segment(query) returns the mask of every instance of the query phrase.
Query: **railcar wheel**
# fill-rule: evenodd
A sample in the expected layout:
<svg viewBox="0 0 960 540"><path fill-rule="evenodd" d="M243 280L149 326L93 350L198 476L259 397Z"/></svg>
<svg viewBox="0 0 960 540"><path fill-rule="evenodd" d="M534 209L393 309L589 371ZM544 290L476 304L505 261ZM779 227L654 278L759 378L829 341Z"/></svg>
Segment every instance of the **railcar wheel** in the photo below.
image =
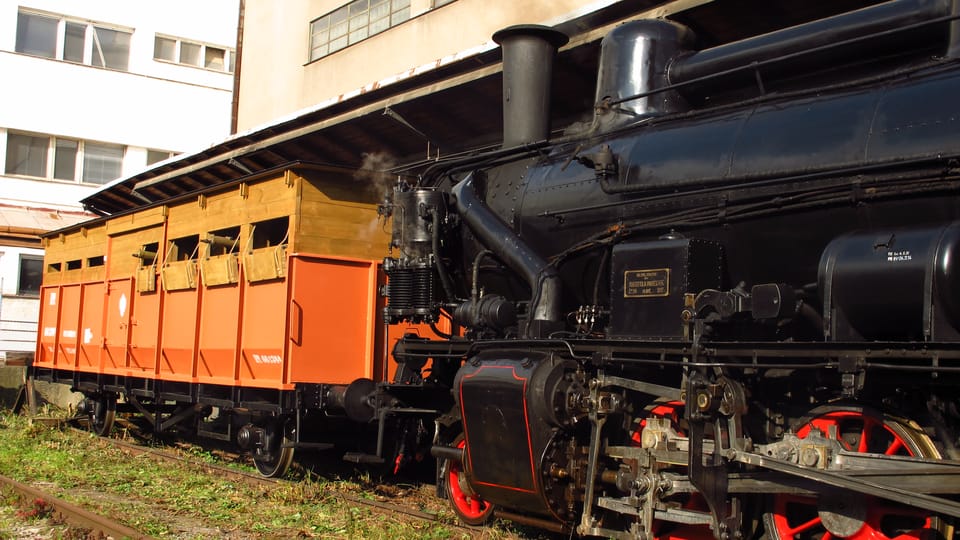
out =
<svg viewBox="0 0 960 540"><path fill-rule="evenodd" d="M100 436L107 436L111 431L114 423L116 410L116 397L100 394L88 397L84 401L84 411L88 420L88 427L90 431Z"/></svg>
<svg viewBox="0 0 960 540"><path fill-rule="evenodd" d="M443 467L443 474L446 481L446 489L448 498L454 511L462 522L471 525L481 525L487 522L493 515L494 505L478 497L473 491L469 483L469 477L463 464L452 460L447 460ZM452 446L461 449L465 448L465 440L461 434L454 441Z"/></svg>
<svg viewBox="0 0 960 540"><path fill-rule="evenodd" d="M270 478L282 477L288 471L294 457L294 448L288 445L293 444L293 439L281 422L272 422L265 427L265 439L262 444L253 449L252 456L255 465L258 471L262 476Z"/></svg>
<svg viewBox="0 0 960 540"><path fill-rule="evenodd" d="M838 496L816 498L782 494L773 498L771 511L764 515L764 523L770 540L830 540L837 537L858 540L892 540L925 539L939 536L939 520L921 509L900 505L873 497L844 492ZM803 439L815 428L826 434L834 427L841 443L849 450L890 455L941 458L940 454L928 436L918 427L907 421L865 408L821 408L813 411L810 418L796 434Z"/></svg>

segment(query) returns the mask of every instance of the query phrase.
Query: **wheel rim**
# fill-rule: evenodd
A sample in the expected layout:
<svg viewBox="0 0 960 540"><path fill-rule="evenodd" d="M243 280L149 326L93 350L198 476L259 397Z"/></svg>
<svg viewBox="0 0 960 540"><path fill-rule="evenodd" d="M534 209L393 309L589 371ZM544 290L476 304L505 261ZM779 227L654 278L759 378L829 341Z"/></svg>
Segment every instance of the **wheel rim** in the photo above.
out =
<svg viewBox="0 0 960 540"><path fill-rule="evenodd" d="M88 414L90 430L100 436L105 436L110 433L115 420L116 404L116 399L104 396L99 396L90 400L93 402L90 412Z"/></svg>
<svg viewBox="0 0 960 540"><path fill-rule="evenodd" d="M900 540L929 538L936 532L934 521L928 512L868 496L852 496L848 493L842 493L831 500L784 494L774 496L773 509L768 521L774 530L771 536L783 540L830 540L837 537L858 540ZM906 422L868 410L833 410L815 415L797 433L798 438L806 438L814 428L829 436L835 430L838 439L847 450L891 455L936 458L940 457L927 436Z"/></svg>
<svg viewBox="0 0 960 540"><path fill-rule="evenodd" d="M294 448L286 445L293 443L293 439L286 432L282 424L272 424L267 428L268 435L265 447L255 449L252 454L253 460L258 471L262 476L271 478L283 476L288 470L292 462L294 454Z"/></svg>
<svg viewBox="0 0 960 540"><path fill-rule="evenodd" d="M464 471L462 463L448 459L446 480L449 498L453 507L465 522L475 524L483 523L493 510L493 505L467 490L468 480ZM461 438L454 447L460 449L465 448L465 440Z"/></svg>

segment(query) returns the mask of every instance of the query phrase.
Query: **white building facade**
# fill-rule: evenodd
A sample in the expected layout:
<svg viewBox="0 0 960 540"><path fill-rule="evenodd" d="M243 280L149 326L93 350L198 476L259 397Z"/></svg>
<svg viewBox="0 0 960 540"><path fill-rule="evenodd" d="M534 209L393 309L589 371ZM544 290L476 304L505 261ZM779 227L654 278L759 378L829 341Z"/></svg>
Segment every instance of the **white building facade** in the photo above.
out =
<svg viewBox="0 0 960 540"><path fill-rule="evenodd" d="M203 148L226 137L230 132L239 0L129 2L125 0L0 0L0 73L5 73L0 102L0 358L33 352L35 345L39 287L43 271L39 234L94 217L84 212L80 200L108 182L132 174L173 155Z"/></svg>

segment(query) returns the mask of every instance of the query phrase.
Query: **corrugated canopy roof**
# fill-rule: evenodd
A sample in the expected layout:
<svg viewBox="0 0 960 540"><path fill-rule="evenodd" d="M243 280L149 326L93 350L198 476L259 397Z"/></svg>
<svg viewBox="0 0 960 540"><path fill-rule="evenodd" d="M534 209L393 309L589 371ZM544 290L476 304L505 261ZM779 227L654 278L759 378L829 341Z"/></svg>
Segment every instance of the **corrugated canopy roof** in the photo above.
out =
<svg viewBox="0 0 960 540"><path fill-rule="evenodd" d="M446 156L499 142L502 128L500 50L490 45L468 55L438 61L438 67L376 84L262 128L239 134L201 151L177 156L142 172L114 182L82 201L88 209L102 215L122 213L298 161L361 168L369 155L387 156L378 163L409 164L439 155ZM596 12L557 25L573 39L560 53L555 67L552 103L553 127L562 127L590 116L592 109L600 39L611 26L660 5L672 19L694 28L702 49L872 4L878 0L834 0L830 2L798 2L787 0L679 0L672 2L645 1L615 2Z"/></svg>

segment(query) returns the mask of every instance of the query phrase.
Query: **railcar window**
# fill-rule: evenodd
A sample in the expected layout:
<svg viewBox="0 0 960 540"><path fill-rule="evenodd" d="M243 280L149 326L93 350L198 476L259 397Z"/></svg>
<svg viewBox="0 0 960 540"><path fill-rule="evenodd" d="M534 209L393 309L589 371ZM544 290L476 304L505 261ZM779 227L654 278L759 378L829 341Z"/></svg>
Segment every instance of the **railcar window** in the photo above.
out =
<svg viewBox="0 0 960 540"><path fill-rule="evenodd" d="M139 251L135 255L140 261L139 266L141 268L154 265L156 261L156 258L159 247L159 242L154 242L142 245Z"/></svg>
<svg viewBox="0 0 960 540"><path fill-rule="evenodd" d="M199 245L199 235L192 235L171 240L168 247L168 252L167 261L181 261L195 259L197 254L197 250Z"/></svg>
<svg viewBox="0 0 960 540"><path fill-rule="evenodd" d="M255 249L278 246L287 242L287 237L289 225L289 217L281 217L252 224L253 226L251 249Z"/></svg>
<svg viewBox="0 0 960 540"><path fill-rule="evenodd" d="M216 256L229 254L237 251L239 245L240 227L236 226L209 232L203 241L208 245L207 256Z"/></svg>

